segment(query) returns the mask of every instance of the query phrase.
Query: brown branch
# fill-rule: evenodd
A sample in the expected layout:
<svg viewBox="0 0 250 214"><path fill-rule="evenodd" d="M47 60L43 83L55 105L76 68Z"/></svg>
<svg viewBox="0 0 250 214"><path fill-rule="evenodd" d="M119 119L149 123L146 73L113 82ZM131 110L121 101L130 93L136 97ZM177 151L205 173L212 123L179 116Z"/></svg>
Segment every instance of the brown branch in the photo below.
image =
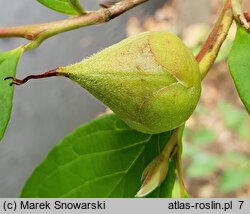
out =
<svg viewBox="0 0 250 214"><path fill-rule="evenodd" d="M242 0L231 0L232 4L232 10L234 18L235 21L240 25L247 30L249 30L250 29L250 25L246 19L246 18L242 10L241 5Z"/></svg>
<svg viewBox="0 0 250 214"><path fill-rule="evenodd" d="M229 29L232 23L233 17L231 6L231 0L227 0L215 25L212 31L202 47L200 51L196 57L196 59L199 63L200 70L203 78L205 77L208 71L213 64L218 54L220 48L227 35Z"/></svg>
<svg viewBox="0 0 250 214"><path fill-rule="evenodd" d="M218 20L209 36L206 41L203 45L200 51L196 57L196 59L199 63L208 51L210 49L211 49L216 41L217 38L221 31L221 29L223 26L221 25L222 19L227 11L230 10L231 10L231 2L232 1L228 0L227 1L224 7Z"/></svg>
<svg viewBox="0 0 250 214"><path fill-rule="evenodd" d="M247 21L250 22L250 12L244 12L244 15Z"/></svg>
<svg viewBox="0 0 250 214"><path fill-rule="evenodd" d="M97 11L89 12L86 14L77 17L46 23L30 25L19 26L15 27L0 28L0 38L11 37L21 37L25 38L29 40L34 40L42 35L41 41L62 32L64 32L82 27L90 25L93 25L102 23L107 22L116 17L120 15L134 7L149 0L123 0L112 6L108 8L102 8Z"/></svg>
<svg viewBox="0 0 250 214"><path fill-rule="evenodd" d="M55 68L55 69L50 70L44 73L36 75L30 75L26 77L23 79L18 79L14 77L7 77L3 79L5 80L11 80L10 86L15 85L21 85L27 82L32 79L41 79L51 77L58 76L62 76L58 71L59 68Z"/></svg>

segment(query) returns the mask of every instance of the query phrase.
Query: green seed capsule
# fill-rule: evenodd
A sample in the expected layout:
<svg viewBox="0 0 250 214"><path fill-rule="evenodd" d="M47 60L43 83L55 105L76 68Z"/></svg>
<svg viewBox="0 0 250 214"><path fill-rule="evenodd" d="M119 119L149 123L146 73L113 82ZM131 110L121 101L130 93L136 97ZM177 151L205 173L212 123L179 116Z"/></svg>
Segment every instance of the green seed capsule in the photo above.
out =
<svg viewBox="0 0 250 214"><path fill-rule="evenodd" d="M124 121L132 128L145 133L155 134L171 130L183 124L190 116L194 110L200 97L201 87L201 77L198 65L192 53L183 43L179 38L171 34L163 32L147 32L126 39L76 64L64 67L61 67L57 70L60 75L66 76L80 85L109 107Z"/></svg>

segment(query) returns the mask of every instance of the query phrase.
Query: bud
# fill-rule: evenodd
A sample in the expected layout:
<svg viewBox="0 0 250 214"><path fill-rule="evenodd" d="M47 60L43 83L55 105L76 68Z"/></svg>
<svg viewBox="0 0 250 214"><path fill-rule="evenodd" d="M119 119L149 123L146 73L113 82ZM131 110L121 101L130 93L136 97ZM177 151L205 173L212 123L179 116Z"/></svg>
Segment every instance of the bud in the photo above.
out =
<svg viewBox="0 0 250 214"><path fill-rule="evenodd" d="M31 79L36 79L54 76L65 76L76 82L113 110L120 118L132 128L139 131L150 134L155 134L172 130L184 124L193 112L198 102L201 91L201 76L198 64L195 59L192 53L179 38L174 35L163 32L147 32L126 39L110 47L103 50L89 58L85 59L78 63L64 67L60 67L39 75L31 75L22 80L11 77L5 77L6 80L10 79L14 80L11 84L21 85Z"/></svg>
<svg viewBox="0 0 250 214"><path fill-rule="evenodd" d="M140 189L136 195L135 197L143 197L147 195L157 188L163 181L165 179L168 172L169 165L168 158L165 158L163 154L161 154L158 156L144 169L142 177L143 183Z"/></svg>
<svg viewBox="0 0 250 214"><path fill-rule="evenodd" d="M132 128L145 133L154 134L171 130L183 124L190 116L193 112L199 99L201 90L201 77L198 65L192 53L179 38L174 35L163 32L146 32L126 39L117 44L103 50L89 58L85 59L79 63L65 67L61 67L57 69L58 75L66 76L80 85L109 107L124 121Z"/></svg>

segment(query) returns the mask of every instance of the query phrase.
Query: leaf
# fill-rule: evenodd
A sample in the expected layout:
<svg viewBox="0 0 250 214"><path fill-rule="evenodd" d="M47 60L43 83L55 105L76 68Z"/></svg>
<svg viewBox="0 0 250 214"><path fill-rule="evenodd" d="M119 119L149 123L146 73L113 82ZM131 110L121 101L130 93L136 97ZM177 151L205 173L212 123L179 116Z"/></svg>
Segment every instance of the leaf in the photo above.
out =
<svg viewBox="0 0 250 214"><path fill-rule="evenodd" d="M190 177L199 178L205 178L209 176L213 173L216 168L217 164L217 160L216 156L211 155L203 153L198 153L200 154L197 154L193 157L192 162L189 167L188 166L187 172Z"/></svg>
<svg viewBox="0 0 250 214"><path fill-rule="evenodd" d="M249 184L250 178L250 168L246 169L240 169L234 168L232 169L225 169L220 180L220 190L223 192L228 193L236 190L247 184Z"/></svg>
<svg viewBox="0 0 250 214"><path fill-rule="evenodd" d="M4 80L5 77L14 76L15 76L16 72L16 67L20 57L23 52L23 47L22 49L21 47L16 49L2 53L0 55L0 141L2 139L7 126L10 118L12 107L12 100L14 91L14 87L13 86L9 86L10 82Z"/></svg>
<svg viewBox="0 0 250 214"><path fill-rule="evenodd" d="M78 128L62 140L62 142L58 145L49 153L47 157L35 170L24 186L21 197L116 197L134 197L139 189L141 184L140 180L144 169L153 158L158 155L170 137L170 132L154 135L144 134L131 129L113 114L104 116ZM149 197L170 197L175 180L175 164L171 161L169 172L166 179L161 186L154 191Z"/></svg>
<svg viewBox="0 0 250 214"><path fill-rule="evenodd" d="M233 107L233 106L226 102L221 101L218 106L221 113L223 114L224 118L224 122L227 127L231 128L235 128L235 129L241 124L245 122L245 119L247 115L245 115L246 113L237 108Z"/></svg>
<svg viewBox="0 0 250 214"><path fill-rule="evenodd" d="M228 61L230 72L240 97L248 112L250 115L250 77L249 73L250 69L250 62L249 58L250 54L250 33L249 33L243 28L239 26L238 27L236 37L231 51L229 57Z"/></svg>
<svg viewBox="0 0 250 214"><path fill-rule="evenodd" d="M79 1L80 0L68 0L68 1L79 14L85 14L86 13L84 9L81 5Z"/></svg>
<svg viewBox="0 0 250 214"><path fill-rule="evenodd" d="M213 143L216 138L216 133L214 131L207 129L196 129L194 133L192 138L192 142L198 144L208 144Z"/></svg>
<svg viewBox="0 0 250 214"><path fill-rule="evenodd" d="M220 157L219 163L224 167L222 168L237 168L237 169L246 167L250 167L250 159L245 156L242 154L234 152L224 152Z"/></svg>
<svg viewBox="0 0 250 214"><path fill-rule="evenodd" d="M71 15L78 15L84 13L84 9L80 6L80 4L78 0L37 0L38 2L51 9L64 14Z"/></svg>
<svg viewBox="0 0 250 214"><path fill-rule="evenodd" d="M226 127L231 128L237 133L242 140L249 141L250 137L249 131L249 118L246 112L239 108L234 107L228 103L224 102L220 102L218 106L221 113L222 113L224 121Z"/></svg>

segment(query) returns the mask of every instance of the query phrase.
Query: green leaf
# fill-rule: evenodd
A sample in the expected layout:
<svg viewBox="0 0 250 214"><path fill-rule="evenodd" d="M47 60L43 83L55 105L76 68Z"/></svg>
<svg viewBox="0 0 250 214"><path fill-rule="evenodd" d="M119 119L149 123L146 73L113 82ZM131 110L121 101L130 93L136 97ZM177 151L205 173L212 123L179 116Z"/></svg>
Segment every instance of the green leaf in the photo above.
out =
<svg viewBox="0 0 250 214"><path fill-rule="evenodd" d="M245 156L242 154L234 152L224 152L220 157L219 163L224 167L222 168L234 168L241 169L246 167L250 167L250 159Z"/></svg>
<svg viewBox="0 0 250 214"><path fill-rule="evenodd" d="M79 1L80 0L68 0L68 1L76 11L80 14L85 14L86 13L84 9L81 5Z"/></svg>
<svg viewBox="0 0 250 214"><path fill-rule="evenodd" d="M160 152L170 137L170 132L154 135L144 134L131 129L113 114L104 116L78 128L62 140L62 142L58 145L49 153L47 157L35 170L24 186L21 197L134 197L141 185L141 177L144 169ZM167 178L160 187L155 190L149 197L171 197L172 190L175 180L175 163L171 162Z"/></svg>
<svg viewBox="0 0 250 214"><path fill-rule="evenodd" d="M250 178L250 169L240 169L234 168L232 169L225 169L220 180L220 190L223 192L228 193L236 190L242 187L247 184L249 184Z"/></svg>
<svg viewBox="0 0 250 214"><path fill-rule="evenodd" d="M16 72L16 67L20 57L23 52L23 48L18 48L13 50L5 52L0 54L0 141L2 139L7 126L10 118L12 107L12 100L14 91L14 87L13 86L9 86L10 82L4 80L5 77L14 76L15 76Z"/></svg>
<svg viewBox="0 0 250 214"><path fill-rule="evenodd" d="M37 0L38 2L51 9L64 14L71 15L78 15L84 13L84 9L81 6L78 0Z"/></svg>
<svg viewBox="0 0 250 214"><path fill-rule="evenodd" d="M241 124L245 122L245 119L247 115L248 114L244 112L239 109L238 109L234 107L228 103L223 101L220 101L218 107L219 109L222 114L223 114L224 118L224 122L227 127L231 128L235 128L235 129Z"/></svg>
<svg viewBox="0 0 250 214"><path fill-rule="evenodd" d="M216 133L214 131L207 129L197 129L194 133L192 138L192 142L198 144L208 144L213 143L216 138Z"/></svg>
<svg viewBox="0 0 250 214"><path fill-rule="evenodd" d="M239 108L234 107L228 103L221 101L218 106L220 111L223 115L224 122L226 127L234 129L234 130L239 136L242 140L249 141L250 137L249 128L249 118L246 112Z"/></svg>
<svg viewBox="0 0 250 214"><path fill-rule="evenodd" d="M250 77L249 73L250 69L250 62L249 58L250 54L250 33L249 33L243 28L239 26L238 27L236 37L231 51L229 57L228 62L230 70L231 75L233 79L238 92L240 97L246 108L250 115Z"/></svg>
<svg viewBox="0 0 250 214"><path fill-rule="evenodd" d="M190 177L199 178L205 178L209 176L213 173L216 168L217 164L217 160L216 156L211 155L203 153L198 153L200 154L197 154L193 157L192 162L189 167L188 166L187 172Z"/></svg>

